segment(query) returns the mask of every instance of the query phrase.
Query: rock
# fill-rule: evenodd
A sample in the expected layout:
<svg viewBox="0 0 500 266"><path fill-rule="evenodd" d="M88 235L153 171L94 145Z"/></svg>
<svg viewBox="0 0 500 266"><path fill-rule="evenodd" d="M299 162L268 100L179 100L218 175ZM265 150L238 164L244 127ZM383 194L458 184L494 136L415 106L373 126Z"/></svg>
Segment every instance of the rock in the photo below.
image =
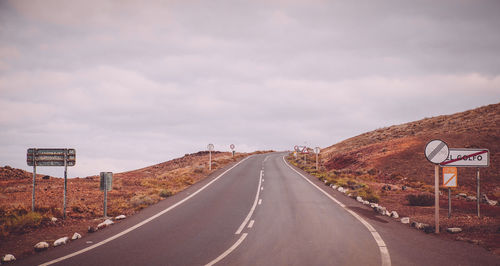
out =
<svg viewBox="0 0 500 266"><path fill-rule="evenodd" d="M112 220L108 219L103 222L99 224L98 223L97 229L101 229L110 225L114 224L114 222Z"/></svg>
<svg viewBox="0 0 500 266"><path fill-rule="evenodd" d="M90 226L88 228L88 233L93 233L94 232L98 230L94 227Z"/></svg>
<svg viewBox="0 0 500 266"><path fill-rule="evenodd" d="M72 240L76 240L81 238L82 237L79 233L75 232L71 239Z"/></svg>
<svg viewBox="0 0 500 266"><path fill-rule="evenodd" d="M467 196L466 200L467 198L467 201L475 201L478 199L474 196Z"/></svg>
<svg viewBox="0 0 500 266"><path fill-rule="evenodd" d="M399 214L395 211L392 211L390 216L396 219L400 218L399 217Z"/></svg>
<svg viewBox="0 0 500 266"><path fill-rule="evenodd" d="M498 201L492 200L489 199L486 194L482 194L481 198L481 202L486 203L491 206L494 206L498 204Z"/></svg>
<svg viewBox="0 0 500 266"><path fill-rule="evenodd" d="M378 207L378 204L376 203L370 203L370 207L373 208Z"/></svg>
<svg viewBox="0 0 500 266"><path fill-rule="evenodd" d="M336 189L340 192L343 192L344 190L344 188L343 187L339 187Z"/></svg>
<svg viewBox="0 0 500 266"><path fill-rule="evenodd" d="M16 260L17 259L13 256L15 255L10 254L6 254L2 259L2 262L12 262Z"/></svg>
<svg viewBox="0 0 500 266"><path fill-rule="evenodd" d="M54 240L53 246L56 247L61 245L65 245L68 242L69 238L70 237L63 237L61 238L60 238L55 241Z"/></svg>
<svg viewBox="0 0 500 266"><path fill-rule="evenodd" d="M359 202L363 202L363 201L362 197L358 196L357 195L356 200Z"/></svg>
<svg viewBox="0 0 500 266"><path fill-rule="evenodd" d="M460 193L457 195L458 197L467 198L467 194L463 193Z"/></svg>
<svg viewBox="0 0 500 266"><path fill-rule="evenodd" d="M354 196L350 193L346 196L351 197L352 197Z"/></svg>
<svg viewBox="0 0 500 266"><path fill-rule="evenodd" d="M350 189L344 189L343 193L347 193L349 190Z"/></svg>
<svg viewBox="0 0 500 266"><path fill-rule="evenodd" d="M432 226L425 224L424 223L424 227L422 229L425 233L430 234L428 233L433 233L435 232L435 228Z"/></svg>
<svg viewBox="0 0 500 266"><path fill-rule="evenodd" d="M46 175L41 178L44 180L49 180L50 178L50 176Z"/></svg>
<svg viewBox="0 0 500 266"><path fill-rule="evenodd" d="M498 201L492 200L488 200L487 203L491 206L496 206L498 203Z"/></svg>
<svg viewBox="0 0 500 266"><path fill-rule="evenodd" d="M391 186L386 184L386 186L385 184L382 188L382 190L387 191L391 191L392 189L392 187Z"/></svg>
<svg viewBox="0 0 500 266"><path fill-rule="evenodd" d="M427 227L429 227L429 225L427 224L414 221L411 224L411 226L417 228L415 229L423 230Z"/></svg>
<svg viewBox="0 0 500 266"><path fill-rule="evenodd" d="M51 219L52 223L53 221L54 223L58 221L58 220L56 217L52 217Z"/></svg>
<svg viewBox="0 0 500 266"><path fill-rule="evenodd" d="M371 203L369 201L365 200L363 202L364 205L368 205Z"/></svg>
<svg viewBox="0 0 500 266"><path fill-rule="evenodd" d="M117 216L113 219L117 220L121 220L126 218L126 216L124 215L121 215Z"/></svg>
<svg viewBox="0 0 500 266"><path fill-rule="evenodd" d="M447 232L452 233L458 233L462 232L462 229L457 227L455 228L447 228Z"/></svg>
<svg viewBox="0 0 500 266"><path fill-rule="evenodd" d="M385 210L385 215L389 217L391 217L391 212L387 210L386 212Z"/></svg>
<svg viewBox="0 0 500 266"><path fill-rule="evenodd" d="M381 206L377 206L373 208L375 212L377 212L382 215L386 215L387 210L386 209L386 208Z"/></svg>
<svg viewBox="0 0 500 266"><path fill-rule="evenodd" d="M401 188L403 192L404 191L407 189L407 188L408 187L403 185Z"/></svg>
<svg viewBox="0 0 500 266"><path fill-rule="evenodd" d="M43 251L49 248L49 244L46 242L41 242L37 243L34 247L35 251L39 252L42 251Z"/></svg>
<svg viewBox="0 0 500 266"><path fill-rule="evenodd" d="M404 217L400 219L401 223L405 224L409 224L410 222L410 218L408 217Z"/></svg>
<svg viewBox="0 0 500 266"><path fill-rule="evenodd" d="M332 187L333 189L337 189L338 186L337 185L333 185Z"/></svg>

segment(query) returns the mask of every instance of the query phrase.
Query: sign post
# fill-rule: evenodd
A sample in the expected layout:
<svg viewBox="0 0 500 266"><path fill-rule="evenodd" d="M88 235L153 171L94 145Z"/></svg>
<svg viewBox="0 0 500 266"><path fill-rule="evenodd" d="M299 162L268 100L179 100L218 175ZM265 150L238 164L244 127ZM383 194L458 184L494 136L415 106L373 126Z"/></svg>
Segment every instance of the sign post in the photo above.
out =
<svg viewBox="0 0 500 266"><path fill-rule="evenodd" d="M480 217L480 171L480 167L488 167L490 158L489 149L474 149L458 148L456 149L450 149L449 155L445 161L441 163L441 166L447 166L470 167L477 167L476 177L477 185L477 203L476 201L477 209L477 216Z"/></svg>
<svg viewBox="0 0 500 266"><path fill-rule="evenodd" d="M435 165L434 170L435 168L435 233L439 235L439 164L445 161L449 154L449 149L447 145L444 141L440 140L433 140L428 142L425 148L425 155L428 161L429 161Z"/></svg>
<svg viewBox="0 0 500 266"><path fill-rule="evenodd" d="M112 190L112 181L113 173L111 172L100 172L100 190L103 191L104 191L104 203L103 210L104 218L107 218L107 192Z"/></svg>
<svg viewBox="0 0 500 266"><path fill-rule="evenodd" d="M320 170L319 169L318 157L320 152L320 148L319 147L315 147L314 151L316 155L316 170Z"/></svg>
<svg viewBox="0 0 500 266"><path fill-rule="evenodd" d="M66 209L67 187L67 167L76 165L76 153L75 149L70 149L66 148L62 149L58 148L54 149L45 149L29 148L27 151L27 162L28 166L33 166L33 181L32 204L32 211L35 211L35 206L36 166L64 166L64 186L63 209L63 218L66 219Z"/></svg>
<svg viewBox="0 0 500 266"><path fill-rule="evenodd" d="M448 218L452 217L451 216L451 187L457 187L457 182L458 176L456 167L444 167L443 170L443 186L448 188Z"/></svg>
<svg viewBox="0 0 500 266"><path fill-rule="evenodd" d="M211 160L211 153L214 149L214 145L210 143L211 144L208 144L207 148L209 152L209 169L210 171L212 167L210 166L212 165Z"/></svg>
<svg viewBox="0 0 500 266"><path fill-rule="evenodd" d="M232 144L231 143L230 148L232 151L232 156L234 159L235 152L234 148L235 150L235 146L236 145Z"/></svg>

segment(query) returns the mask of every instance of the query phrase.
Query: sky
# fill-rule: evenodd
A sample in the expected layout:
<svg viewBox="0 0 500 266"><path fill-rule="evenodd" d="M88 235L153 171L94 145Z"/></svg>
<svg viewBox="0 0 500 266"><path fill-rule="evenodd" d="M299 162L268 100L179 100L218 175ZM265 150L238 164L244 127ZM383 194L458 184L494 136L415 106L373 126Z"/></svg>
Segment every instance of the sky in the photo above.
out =
<svg viewBox="0 0 500 266"><path fill-rule="evenodd" d="M235 144L237 151L272 150L290 150L295 145L327 147L343 140L371 130L445 114L450 114L500 102L500 1L469 0L411 1L319 1L315 0L217 1L131 1L0 0L0 166L6 165L31 171L26 162L26 149L31 148L75 148L77 156L76 166L68 169L68 177L95 175L102 171L120 172L144 167L205 149L212 142L216 150L229 151L229 144ZM36 172L60 176L64 175L62 167L39 167Z"/></svg>

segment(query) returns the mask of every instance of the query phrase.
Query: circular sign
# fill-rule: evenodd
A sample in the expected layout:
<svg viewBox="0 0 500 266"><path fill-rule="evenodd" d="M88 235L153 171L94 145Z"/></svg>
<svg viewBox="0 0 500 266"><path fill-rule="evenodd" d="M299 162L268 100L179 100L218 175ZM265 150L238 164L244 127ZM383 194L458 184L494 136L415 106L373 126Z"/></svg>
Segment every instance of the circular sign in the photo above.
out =
<svg viewBox="0 0 500 266"><path fill-rule="evenodd" d="M441 140L433 140L428 143L427 144L425 148L425 155L427 159L431 162L435 164L438 164L443 162L448 158L449 152L449 148L445 142Z"/></svg>
<svg viewBox="0 0 500 266"><path fill-rule="evenodd" d="M314 150L316 154L319 154L320 152L320 148L319 147L315 147Z"/></svg>
<svg viewBox="0 0 500 266"><path fill-rule="evenodd" d="M294 149L295 151L299 151L299 147L296 145L295 144Z"/></svg>
<svg viewBox="0 0 500 266"><path fill-rule="evenodd" d="M208 144L207 148L209 151L213 151L214 149L214 145L210 143L211 144Z"/></svg>
<svg viewBox="0 0 500 266"><path fill-rule="evenodd" d="M231 144L230 147L233 151L235 149L235 145L233 144Z"/></svg>

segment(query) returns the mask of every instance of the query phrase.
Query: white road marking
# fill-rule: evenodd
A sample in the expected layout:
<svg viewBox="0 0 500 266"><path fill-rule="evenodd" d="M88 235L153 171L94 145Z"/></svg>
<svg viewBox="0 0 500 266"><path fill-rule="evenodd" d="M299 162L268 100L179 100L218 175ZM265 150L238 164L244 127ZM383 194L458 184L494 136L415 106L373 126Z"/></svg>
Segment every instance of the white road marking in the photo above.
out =
<svg viewBox="0 0 500 266"><path fill-rule="evenodd" d="M93 245L75 252L59 258L50 261L40 265L43 266L50 265L67 259L78 255L86 252L93 249L105 244L130 232L157 218L162 215L166 213L185 202L199 193L216 181L225 174L234 168L247 159L252 156L249 156L239 162L218 176L198 190L193 193L187 197L166 209L147 219L119 233L104 240Z"/></svg>
<svg viewBox="0 0 500 266"><path fill-rule="evenodd" d="M263 185L261 188L261 192L263 189Z"/></svg>
<svg viewBox="0 0 500 266"><path fill-rule="evenodd" d="M262 199L259 199L258 204L259 205L263 204L262 203Z"/></svg>
<svg viewBox="0 0 500 266"><path fill-rule="evenodd" d="M374 228L374 227L356 213L349 209L347 209L345 205L339 202L339 201L323 190L295 169L287 163L283 155L283 160L287 166L302 177L312 185L333 201L340 205L343 208L352 215L364 225L369 231L376 242L379 248L380 254L381 254L382 266L391 266L391 261L390 257L389 252L385 243L378 232Z"/></svg>
<svg viewBox="0 0 500 266"><path fill-rule="evenodd" d="M237 242L222 254L215 259L205 265L207 266L211 266L215 264L220 261L227 256L241 244L244 240L248 234L247 233L243 233Z"/></svg>
<svg viewBox="0 0 500 266"><path fill-rule="evenodd" d="M240 234L243 229L245 226L249 221L255 209L259 198L260 190L262 190L261 185L261 183L263 171L260 172L259 182L255 199L253 205L250 210L247 216L243 222L235 233L236 234Z"/></svg>
<svg viewBox="0 0 500 266"><path fill-rule="evenodd" d="M246 228L252 228L254 224L255 220L251 220L249 223L248 227Z"/></svg>

